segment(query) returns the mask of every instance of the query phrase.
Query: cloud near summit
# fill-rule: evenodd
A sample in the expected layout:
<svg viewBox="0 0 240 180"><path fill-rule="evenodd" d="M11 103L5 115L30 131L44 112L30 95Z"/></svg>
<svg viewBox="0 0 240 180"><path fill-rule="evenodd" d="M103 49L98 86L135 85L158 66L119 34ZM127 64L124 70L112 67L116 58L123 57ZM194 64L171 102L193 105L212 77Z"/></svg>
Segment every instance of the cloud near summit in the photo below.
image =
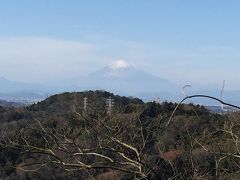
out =
<svg viewBox="0 0 240 180"><path fill-rule="evenodd" d="M11 80L30 82L42 82L59 80L78 77L91 73L107 65L119 68L131 66L142 69L160 77L167 78L173 81L181 82L183 78L188 82L193 80L201 83L203 79L207 79L211 82L220 82L225 78L229 84L233 84L237 77L235 76L238 71L239 62L235 61L235 68L231 68L231 72L225 73L225 67L213 68L216 64L222 63L226 59L222 54L221 58L213 56L208 57L208 54L200 53L196 50L195 56L187 57L182 54L170 49L169 51L154 45L147 45L136 42L126 41L104 37L93 37L86 40L75 41L38 37L0 37L0 77L4 77ZM207 64L203 63L202 59L208 59L211 58ZM185 68L188 67L187 74ZM232 62L237 58L233 58ZM232 78L233 82L230 81Z"/></svg>
<svg viewBox="0 0 240 180"><path fill-rule="evenodd" d="M73 41L34 37L22 37L20 38L0 38L0 75L13 80L30 82L35 81L41 81L54 80L82 75L107 65L120 57L131 59L138 61L138 56L136 56L138 47L129 45L127 42L122 42L119 46L119 42L104 42L98 41L89 43L85 42ZM122 60L119 60L115 62L114 66L129 66L129 64ZM114 52L113 48L119 49Z"/></svg>

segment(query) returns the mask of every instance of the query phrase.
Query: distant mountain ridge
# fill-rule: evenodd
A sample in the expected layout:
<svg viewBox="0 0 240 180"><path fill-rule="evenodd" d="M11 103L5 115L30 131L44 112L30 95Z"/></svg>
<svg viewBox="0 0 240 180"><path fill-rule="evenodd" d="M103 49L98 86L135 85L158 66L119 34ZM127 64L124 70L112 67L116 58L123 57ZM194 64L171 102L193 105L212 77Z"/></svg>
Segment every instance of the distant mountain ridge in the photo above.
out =
<svg viewBox="0 0 240 180"><path fill-rule="evenodd" d="M126 96L132 96L140 98L146 101L151 101L158 97L162 101L169 100L167 101L179 102L183 97L181 90L182 85L174 83L164 78L161 78L141 70L126 62L120 60L109 66L106 66L85 76L81 76L73 78L69 78L61 81L56 81L47 85L42 85L35 83L28 83L12 81L8 80L4 77L0 78L0 99L10 101L14 101L17 99L23 99L32 102L44 99L49 95L65 92L69 92L89 90L104 90L109 91ZM204 94L219 97L220 89L211 87L211 88L199 86L193 86L187 90L187 95L198 94ZM224 91L223 96L223 100L235 104L240 105L240 91ZM191 102L207 105L219 105L219 103L206 99L196 99L188 101Z"/></svg>
<svg viewBox="0 0 240 180"><path fill-rule="evenodd" d="M46 86L35 83L30 83L14 81L9 80L3 77L1 77L0 80L0 93L8 93L25 92L42 92L48 90L50 89Z"/></svg>
<svg viewBox="0 0 240 180"><path fill-rule="evenodd" d="M7 79L3 77L1 77L0 80L0 99L10 102L17 102L21 104L23 103L27 103L27 101L38 101L46 97L47 92L51 92L52 90L46 86L33 83L29 83L13 81Z"/></svg>

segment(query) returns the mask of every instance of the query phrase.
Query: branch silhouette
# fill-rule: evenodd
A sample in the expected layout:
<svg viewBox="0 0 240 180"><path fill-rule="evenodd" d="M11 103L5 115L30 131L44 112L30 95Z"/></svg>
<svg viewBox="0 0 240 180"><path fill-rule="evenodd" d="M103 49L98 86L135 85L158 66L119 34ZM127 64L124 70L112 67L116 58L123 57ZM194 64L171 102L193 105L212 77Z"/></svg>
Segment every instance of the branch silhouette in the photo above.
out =
<svg viewBox="0 0 240 180"><path fill-rule="evenodd" d="M170 117L168 122L167 122L166 126L170 126L169 125L174 115L181 104L188 99L197 98L205 98L214 100L219 102L224 105L232 107L240 110L240 107L229 103L225 102L222 100L212 96L206 95L197 94L197 95L186 96L186 97L182 99L180 103L176 106Z"/></svg>

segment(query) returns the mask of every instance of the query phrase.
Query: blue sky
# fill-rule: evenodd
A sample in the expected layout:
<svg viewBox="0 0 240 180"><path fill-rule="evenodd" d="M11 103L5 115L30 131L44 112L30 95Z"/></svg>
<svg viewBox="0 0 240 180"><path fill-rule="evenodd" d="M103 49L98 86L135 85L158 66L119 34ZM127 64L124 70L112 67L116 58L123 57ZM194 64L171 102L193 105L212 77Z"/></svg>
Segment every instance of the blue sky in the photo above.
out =
<svg viewBox="0 0 240 180"><path fill-rule="evenodd" d="M199 1L187 0L105 0L13 0L0 0L0 75L13 80L30 81L44 81L79 76L94 71L119 59L129 62L139 68L158 76L163 77L175 82L185 83L220 84L224 78L229 89L240 89L240 75L239 71L240 63L240 10L240 1L236 0L203 0Z"/></svg>

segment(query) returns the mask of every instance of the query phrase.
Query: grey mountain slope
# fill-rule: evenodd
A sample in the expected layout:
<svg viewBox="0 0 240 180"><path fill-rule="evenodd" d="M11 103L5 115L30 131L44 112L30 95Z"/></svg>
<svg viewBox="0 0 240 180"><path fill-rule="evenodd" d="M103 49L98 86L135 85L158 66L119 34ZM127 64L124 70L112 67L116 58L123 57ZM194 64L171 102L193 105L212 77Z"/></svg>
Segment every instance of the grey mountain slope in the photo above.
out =
<svg viewBox="0 0 240 180"><path fill-rule="evenodd" d="M116 68L116 69L109 67L105 67L95 72L88 75L87 77L83 78L78 78L74 84L78 84L78 86L87 89L102 89L109 90L120 93L130 94L134 94L146 92L153 93L162 91L169 92L173 92L173 91L177 86L169 81L165 79L156 77L150 74L132 67L122 68Z"/></svg>
<svg viewBox="0 0 240 180"><path fill-rule="evenodd" d="M41 92L47 89L47 88L41 85L30 83L19 82L13 81L8 80L3 77L1 77L0 80L0 93L6 93L23 92L27 92L27 91L31 92L35 91L36 93L37 91Z"/></svg>
<svg viewBox="0 0 240 180"><path fill-rule="evenodd" d="M52 92L52 89L51 89L46 86L33 83L27 83L21 82L11 81L3 77L1 77L0 80L0 99L1 99L9 101L16 101L25 100L30 99L28 100L42 99L47 95L45 94Z"/></svg>

